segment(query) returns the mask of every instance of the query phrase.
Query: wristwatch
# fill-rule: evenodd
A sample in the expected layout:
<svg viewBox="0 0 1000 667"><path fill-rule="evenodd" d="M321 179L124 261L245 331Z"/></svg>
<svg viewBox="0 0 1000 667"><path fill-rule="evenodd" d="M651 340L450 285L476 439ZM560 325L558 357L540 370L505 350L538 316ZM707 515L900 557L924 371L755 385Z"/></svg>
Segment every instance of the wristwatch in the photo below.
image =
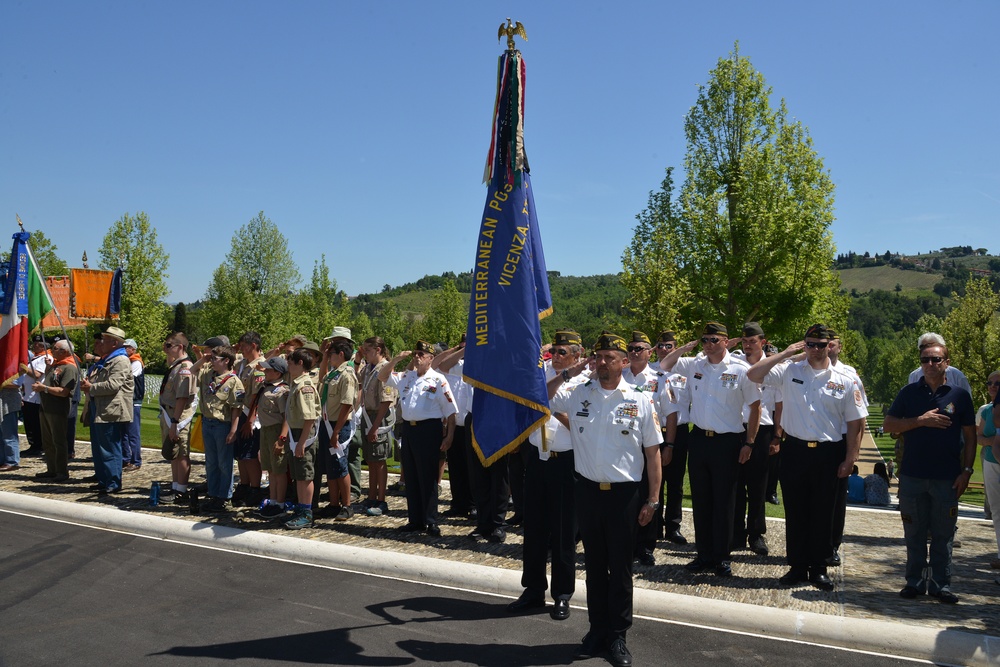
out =
<svg viewBox="0 0 1000 667"><path fill-rule="evenodd" d="M648 502L644 504L646 505L645 506L649 507L654 511L658 510L660 507L660 503L658 502Z"/></svg>
<svg viewBox="0 0 1000 667"><path fill-rule="evenodd" d="M974 468L970 467L964 467L962 472L966 472L971 474L974 473Z"/></svg>
<svg viewBox="0 0 1000 667"><path fill-rule="evenodd" d="M567 370L563 370L561 373L561 376L564 382L568 382L569 381L571 376L569 374Z"/></svg>

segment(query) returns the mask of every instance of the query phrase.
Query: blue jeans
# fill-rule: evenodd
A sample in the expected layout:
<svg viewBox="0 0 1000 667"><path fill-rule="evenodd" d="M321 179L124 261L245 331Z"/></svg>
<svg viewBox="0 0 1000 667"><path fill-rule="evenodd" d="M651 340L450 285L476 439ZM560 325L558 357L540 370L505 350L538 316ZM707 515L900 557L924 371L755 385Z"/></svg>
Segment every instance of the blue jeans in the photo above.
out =
<svg viewBox="0 0 1000 667"><path fill-rule="evenodd" d="M0 465L19 465L20 459L20 446L18 434L18 420L19 412L12 412L5 415L0 423L0 433L2 433L2 445L0 445Z"/></svg>
<svg viewBox="0 0 1000 667"><path fill-rule="evenodd" d="M957 521L958 498L953 487L954 480L938 480L899 475L898 499L907 553L906 572L906 585L933 594L950 589L952 548ZM928 531L931 538L929 560L930 570L929 577L925 572L928 566L928 552L927 543Z"/></svg>
<svg viewBox="0 0 1000 667"><path fill-rule="evenodd" d="M140 466L142 462L141 457L141 406L137 405L133 407L133 421L124 425L123 440L123 459L124 463Z"/></svg>
<svg viewBox="0 0 1000 667"><path fill-rule="evenodd" d="M232 497L234 453L232 445L225 442L231 427L229 422L213 419L202 418L202 432L204 444L207 485L208 495L213 498L228 499Z"/></svg>
<svg viewBox="0 0 1000 667"><path fill-rule="evenodd" d="M91 423L91 431L92 449L94 456L94 465L99 485L107 489L121 488L122 462L122 436L124 424L119 422L112 423Z"/></svg>

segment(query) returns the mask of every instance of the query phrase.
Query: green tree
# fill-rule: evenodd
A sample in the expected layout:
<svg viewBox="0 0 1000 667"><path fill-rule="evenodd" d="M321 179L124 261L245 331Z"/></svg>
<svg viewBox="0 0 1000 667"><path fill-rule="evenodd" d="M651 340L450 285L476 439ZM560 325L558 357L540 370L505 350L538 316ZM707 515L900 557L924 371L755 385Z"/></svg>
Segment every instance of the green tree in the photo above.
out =
<svg viewBox="0 0 1000 667"><path fill-rule="evenodd" d="M442 287L433 295L431 308L424 322L425 335L431 340L427 342L443 342L450 346L458 343L462 334L466 331L468 312L463 306L462 300L452 279L448 278L443 281Z"/></svg>
<svg viewBox="0 0 1000 667"><path fill-rule="evenodd" d="M346 298L338 289L336 281L331 278L325 255L321 255L321 259L315 262L309 284L286 303L283 317L275 321L271 333L275 340L284 339L296 334L302 334L311 340L320 341L329 335L334 326L350 326L351 310Z"/></svg>
<svg viewBox="0 0 1000 667"><path fill-rule="evenodd" d="M265 346L278 342L294 305L294 291L301 278L285 237L276 225L260 211L257 216L236 231L232 239L231 248L224 260L215 270L207 290L199 324L210 335L226 334L233 341L248 330L257 331L265 342Z"/></svg>
<svg viewBox="0 0 1000 667"><path fill-rule="evenodd" d="M391 352L395 353L409 348L413 341L407 341L407 324L402 317L398 307L393 301L383 301L379 315L373 323L374 335L378 335L385 341ZM360 342L359 338L354 340Z"/></svg>
<svg viewBox="0 0 1000 667"><path fill-rule="evenodd" d="M69 275L69 267L66 261L62 260L55 252L59 249L40 231L31 231L27 230L30 234L29 245L40 270L44 276L64 276ZM0 255L0 262L8 262L10 258L10 250L4 250Z"/></svg>
<svg viewBox="0 0 1000 667"><path fill-rule="evenodd" d="M682 224L678 205L673 196L672 167L668 167L660 189L650 192L646 208L636 216L637 222L630 246L623 252L621 283L628 291L629 295L625 305L632 326L654 337L665 329L673 329L684 338L690 333L680 316L680 311L691 303L688 277L678 270L682 260L678 255L680 248L670 241L671 234Z"/></svg>
<svg viewBox="0 0 1000 667"><path fill-rule="evenodd" d="M1000 358L1000 324L995 313L1000 306L1000 295L994 292L986 278L977 278L967 281L964 297L953 294L956 305L945 318L940 332L947 343L951 364L962 371L968 378L974 394L973 398L980 403L987 400L986 383L989 374L997 369Z"/></svg>
<svg viewBox="0 0 1000 667"><path fill-rule="evenodd" d="M188 329L187 314L186 306L183 302L179 302L174 308L174 315L171 329L176 332L182 332L187 333Z"/></svg>
<svg viewBox="0 0 1000 667"><path fill-rule="evenodd" d="M846 317L846 300L830 308L839 295L839 278L832 269L835 251L829 227L833 220L833 183L803 124L790 118L783 99L777 109L771 107L771 89L746 57L740 55L737 44L729 57L720 59L707 85L701 87L695 104L685 119L687 151L684 163L686 178L680 197L681 215L671 223L666 244L678 261L679 287L690 291L690 303L681 307L682 318L693 324L715 318L735 327L748 320L759 320L775 339L795 340L811 322L822 320L841 329ZM672 289L662 297L685 302Z"/></svg>
<svg viewBox="0 0 1000 667"><path fill-rule="evenodd" d="M109 228L99 249L99 267L108 271L122 267L122 297L120 326L128 336L135 339L143 355L147 366L155 366L163 363L162 342L168 332L171 308L163 301L169 292L166 282L169 257L158 240L157 232L145 212L138 212L134 217L126 213Z"/></svg>

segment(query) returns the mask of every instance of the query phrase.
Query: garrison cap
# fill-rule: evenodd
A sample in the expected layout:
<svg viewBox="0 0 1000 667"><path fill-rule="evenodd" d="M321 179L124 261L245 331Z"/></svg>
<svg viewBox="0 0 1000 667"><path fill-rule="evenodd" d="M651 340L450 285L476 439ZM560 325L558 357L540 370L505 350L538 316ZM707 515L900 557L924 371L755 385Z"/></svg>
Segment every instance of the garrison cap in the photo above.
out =
<svg viewBox="0 0 1000 667"><path fill-rule="evenodd" d="M598 338L594 346L594 352L599 351L612 350L626 353L626 344L623 338L611 332L603 332Z"/></svg>
<svg viewBox="0 0 1000 667"><path fill-rule="evenodd" d="M728 336L728 331L725 325L714 321L710 321L705 323L702 335L717 335Z"/></svg>
<svg viewBox="0 0 1000 667"><path fill-rule="evenodd" d="M577 332L570 330L559 330L555 332L553 339L553 345L582 345L582 338Z"/></svg>
<svg viewBox="0 0 1000 667"><path fill-rule="evenodd" d="M805 338L815 338L823 340L828 340L832 339L831 330L824 325L817 323L808 328L805 334Z"/></svg>
<svg viewBox="0 0 1000 667"><path fill-rule="evenodd" d="M743 327L743 336L765 336L764 332L762 328L758 322L750 321L752 322L746 322Z"/></svg>
<svg viewBox="0 0 1000 667"><path fill-rule="evenodd" d="M649 338L643 331L634 330L631 334L631 338L630 342L635 343L644 343L648 345L652 345Z"/></svg>
<svg viewBox="0 0 1000 667"><path fill-rule="evenodd" d="M434 355L435 353L435 349L433 345L425 341L421 340L417 340L413 350L415 352L425 352L429 354Z"/></svg>
<svg viewBox="0 0 1000 667"><path fill-rule="evenodd" d="M661 343L672 342L676 342L676 333L671 330L665 330L660 333L657 342Z"/></svg>

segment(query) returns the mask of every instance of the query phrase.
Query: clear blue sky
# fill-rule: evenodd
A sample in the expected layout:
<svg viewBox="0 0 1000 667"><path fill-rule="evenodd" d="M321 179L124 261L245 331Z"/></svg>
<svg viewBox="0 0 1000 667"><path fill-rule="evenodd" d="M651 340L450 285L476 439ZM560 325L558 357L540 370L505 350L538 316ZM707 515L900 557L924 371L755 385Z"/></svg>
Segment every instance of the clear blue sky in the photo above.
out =
<svg viewBox="0 0 1000 667"><path fill-rule="evenodd" d="M223 259L235 230L263 210L284 232L304 277L323 252L340 287L351 295L470 266L486 193L482 180L495 85L498 25L508 15L524 23L530 41L519 44L527 64L526 140L548 268L572 275L617 272L637 214L669 165L681 166L684 154L683 118L718 59L729 54L735 40L795 117L806 125L837 186L834 236L839 250L917 252L954 244L1000 250L995 238L1000 201L996 28L1000 23L1000 1L856 2L492 2L13 2L0 3L0 229L16 232L15 215L55 239L61 256L76 267L85 249L93 260L108 226L125 212L147 211L170 257L170 301L202 298L212 271Z"/></svg>

